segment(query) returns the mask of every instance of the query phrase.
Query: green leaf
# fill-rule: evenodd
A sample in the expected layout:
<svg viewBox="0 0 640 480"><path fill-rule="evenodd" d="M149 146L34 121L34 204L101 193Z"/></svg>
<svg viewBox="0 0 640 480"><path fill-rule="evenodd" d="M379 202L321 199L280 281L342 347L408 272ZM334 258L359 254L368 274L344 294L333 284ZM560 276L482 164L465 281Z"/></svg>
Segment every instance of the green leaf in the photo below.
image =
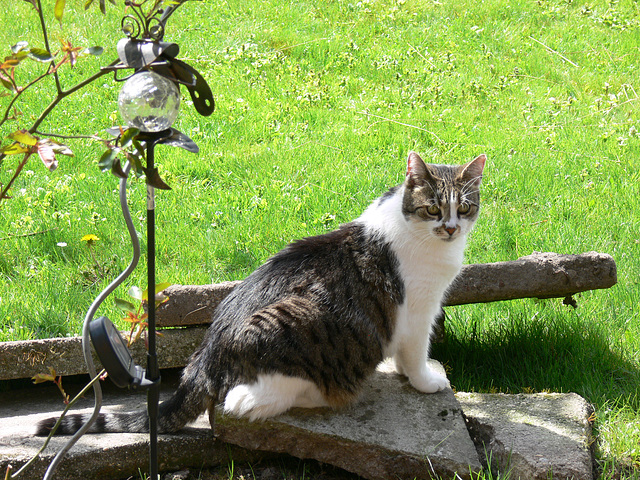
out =
<svg viewBox="0 0 640 480"><path fill-rule="evenodd" d="M61 21L64 13L64 11L66 0L56 0L54 11L55 18L59 21Z"/></svg>
<svg viewBox="0 0 640 480"><path fill-rule="evenodd" d="M19 59L14 56L10 57L5 57L4 61L2 65L0 65L0 68L8 68L17 66L20 62L20 59Z"/></svg>
<svg viewBox="0 0 640 480"><path fill-rule="evenodd" d="M143 301L143 294L142 290L138 287L134 286L129 289L128 294L131 297L139 301Z"/></svg>
<svg viewBox="0 0 640 480"><path fill-rule="evenodd" d="M136 150L127 154L127 159L133 163L135 173L138 178L142 177L145 173L142 161L145 159L144 154L145 150L139 141L134 137L132 142Z"/></svg>
<svg viewBox="0 0 640 480"><path fill-rule="evenodd" d="M171 283L167 282L163 282L156 285L155 292L157 294L165 290L172 285Z"/></svg>
<svg viewBox="0 0 640 480"><path fill-rule="evenodd" d="M115 304L117 308L126 313L130 313L134 314L138 311L136 307L133 303L123 299L117 298L115 298Z"/></svg>
<svg viewBox="0 0 640 480"><path fill-rule="evenodd" d="M28 42L25 41L21 41L16 44L10 47L13 54L16 54L23 50L25 50L28 46Z"/></svg>
<svg viewBox="0 0 640 480"><path fill-rule="evenodd" d="M5 155L15 155L29 152L29 149L18 143L17 142L10 145L1 148L0 151L2 153Z"/></svg>
<svg viewBox="0 0 640 480"><path fill-rule="evenodd" d="M35 60L42 62L48 62L53 61L54 57L51 53L44 49L40 48L31 48L29 51L29 57Z"/></svg>
<svg viewBox="0 0 640 480"><path fill-rule="evenodd" d="M104 48L100 46L92 46L94 47L89 47L84 50L83 54L96 56L100 56L104 52Z"/></svg>
<svg viewBox="0 0 640 480"><path fill-rule="evenodd" d="M0 75L0 83L7 89L13 92L15 91L12 83L2 75Z"/></svg>
<svg viewBox="0 0 640 480"><path fill-rule="evenodd" d="M104 172L112 169L113 164L119 150L114 148L111 148L105 151L99 160L98 165L100 169Z"/></svg>
<svg viewBox="0 0 640 480"><path fill-rule="evenodd" d="M94 0L88 0L85 2L84 9L86 10L90 7Z"/></svg>
<svg viewBox="0 0 640 480"><path fill-rule="evenodd" d="M26 130L19 130L11 133L8 137L12 139L25 145L34 146L38 141L38 139L32 135Z"/></svg>
<svg viewBox="0 0 640 480"><path fill-rule="evenodd" d="M154 296L163 291L167 288L171 286L172 284L167 282L163 282L155 285L155 292ZM148 298L148 289L145 289L142 293L142 300L147 302Z"/></svg>
<svg viewBox="0 0 640 480"><path fill-rule="evenodd" d="M139 129L131 127L126 130L125 130L120 139L120 144L122 148L125 148L132 144L133 139L139 134Z"/></svg>
<svg viewBox="0 0 640 480"><path fill-rule="evenodd" d="M52 147L55 153L71 157L74 157L74 154L68 146L57 142L51 141L52 145Z"/></svg>
<svg viewBox="0 0 640 480"><path fill-rule="evenodd" d="M54 370L50 368L50 374L45 374L39 373L32 377L33 382L34 384L38 384L43 383L48 381L55 382L56 379L55 370Z"/></svg>

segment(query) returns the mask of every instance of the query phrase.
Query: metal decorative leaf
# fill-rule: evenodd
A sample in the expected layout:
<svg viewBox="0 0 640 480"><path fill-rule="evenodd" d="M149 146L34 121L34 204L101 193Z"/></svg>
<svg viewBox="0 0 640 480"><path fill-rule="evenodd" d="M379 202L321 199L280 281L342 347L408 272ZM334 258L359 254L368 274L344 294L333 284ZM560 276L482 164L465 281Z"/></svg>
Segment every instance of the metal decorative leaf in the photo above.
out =
<svg viewBox="0 0 640 480"><path fill-rule="evenodd" d="M184 149L192 153L199 153L199 148L195 142L189 137L185 134L181 132L176 129L172 128L172 135L168 138L160 142L165 145L183 148Z"/></svg>
<svg viewBox="0 0 640 480"><path fill-rule="evenodd" d="M147 171L147 176L146 183L151 186L157 189L164 190L171 190L171 188L164 182L160 176L157 168L154 168L150 175Z"/></svg>

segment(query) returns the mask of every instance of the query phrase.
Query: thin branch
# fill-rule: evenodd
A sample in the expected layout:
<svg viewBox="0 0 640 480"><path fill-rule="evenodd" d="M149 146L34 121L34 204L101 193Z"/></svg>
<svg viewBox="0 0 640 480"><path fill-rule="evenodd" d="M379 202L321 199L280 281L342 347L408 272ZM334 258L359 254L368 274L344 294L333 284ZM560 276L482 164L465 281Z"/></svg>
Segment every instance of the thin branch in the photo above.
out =
<svg viewBox="0 0 640 480"><path fill-rule="evenodd" d="M41 114L28 131L32 134L35 133L40 125L51 112L63 99L79 90L104 75L111 72L108 70L103 69L66 91L61 91ZM31 82L20 92L14 97L5 113L5 118L0 122L0 126L8 119L9 109L17 99L21 93L49 74L49 69L46 73ZM5 198L5 195L8 189L4 189L0 196L0 201ZM0 165L6 156L4 153L0 153ZM120 60L116 60L107 66L115 66ZM11 184L15 179L15 174L10 183Z"/></svg>
<svg viewBox="0 0 640 480"><path fill-rule="evenodd" d="M38 4L38 10L41 27L46 50L51 54L47 31L46 24L43 13L42 5L41 4L41 0L37 0ZM51 67L53 67L53 73L58 93L62 91L60 80L58 76L54 58L51 61Z"/></svg>
<svg viewBox="0 0 640 480"><path fill-rule="evenodd" d="M61 91L41 114L29 130L29 133L33 133L37 130L39 126L49 114L63 99L79 90L104 75L110 73L110 70L103 69L66 91ZM120 60L115 60L108 66L115 66Z"/></svg>
<svg viewBox="0 0 640 480"><path fill-rule="evenodd" d="M16 94L11 100L7 108L6 109L4 117L0 121L0 126L4 124L8 119L10 110L22 94L28 89L49 75L50 69L49 71L49 67L46 72L33 80L20 90Z"/></svg>
<svg viewBox="0 0 640 480"><path fill-rule="evenodd" d="M41 231L23 234L17 235L10 235L6 237L0 238L0 241L2 241L14 238L21 238L39 235L42 234L57 230L57 228L51 228L53 229L49 229Z"/></svg>
<svg viewBox="0 0 640 480"><path fill-rule="evenodd" d="M104 140L94 134L90 135L66 135L54 133L42 132L37 130L32 133L34 134L46 137L51 137L65 139L90 139L95 140L102 141Z"/></svg>
<svg viewBox="0 0 640 480"><path fill-rule="evenodd" d="M438 142L442 144L447 144L443 140L438 137L435 133L420 127L413 125L401 122L381 116L367 112L361 111L356 113L373 117L381 119L385 121L416 129L431 134Z"/></svg>
<svg viewBox="0 0 640 480"><path fill-rule="evenodd" d="M4 198L9 198L7 194L12 185L15 181L19 175L26 164L32 153L26 152L24 157L22 161L21 161L8 184L6 186L0 193L0 203Z"/></svg>
<svg viewBox="0 0 640 480"><path fill-rule="evenodd" d="M563 55L557 51L551 48L540 41L529 35L529 38L541 45L550 52L555 54L557 55L572 65L577 68L580 68L577 64L573 62Z"/></svg>

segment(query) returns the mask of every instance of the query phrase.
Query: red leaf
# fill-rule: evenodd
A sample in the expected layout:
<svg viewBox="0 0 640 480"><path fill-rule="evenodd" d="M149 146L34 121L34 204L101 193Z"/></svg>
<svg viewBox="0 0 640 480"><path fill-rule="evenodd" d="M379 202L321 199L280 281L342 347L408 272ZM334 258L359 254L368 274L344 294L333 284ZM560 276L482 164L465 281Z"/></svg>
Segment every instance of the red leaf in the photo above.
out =
<svg viewBox="0 0 640 480"><path fill-rule="evenodd" d="M52 145L49 141L41 141L37 143L38 154L45 165L50 171L54 171L58 166L58 162L56 158L54 149Z"/></svg>

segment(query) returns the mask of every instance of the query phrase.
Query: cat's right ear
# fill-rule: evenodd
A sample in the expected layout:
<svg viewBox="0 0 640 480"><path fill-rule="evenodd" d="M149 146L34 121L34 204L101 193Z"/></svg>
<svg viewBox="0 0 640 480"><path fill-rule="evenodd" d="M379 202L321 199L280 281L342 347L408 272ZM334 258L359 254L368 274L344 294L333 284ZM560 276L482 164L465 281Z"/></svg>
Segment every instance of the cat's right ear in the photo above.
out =
<svg viewBox="0 0 640 480"><path fill-rule="evenodd" d="M485 154L481 154L473 160L467 164L463 166L463 169L459 176L469 181L473 181L476 186L479 187L482 179L483 171L487 158Z"/></svg>
<svg viewBox="0 0 640 480"><path fill-rule="evenodd" d="M408 188L412 188L416 186L425 184L426 180L431 177L428 169L425 163L417 153L413 151L410 151L408 156L406 178L405 182Z"/></svg>

